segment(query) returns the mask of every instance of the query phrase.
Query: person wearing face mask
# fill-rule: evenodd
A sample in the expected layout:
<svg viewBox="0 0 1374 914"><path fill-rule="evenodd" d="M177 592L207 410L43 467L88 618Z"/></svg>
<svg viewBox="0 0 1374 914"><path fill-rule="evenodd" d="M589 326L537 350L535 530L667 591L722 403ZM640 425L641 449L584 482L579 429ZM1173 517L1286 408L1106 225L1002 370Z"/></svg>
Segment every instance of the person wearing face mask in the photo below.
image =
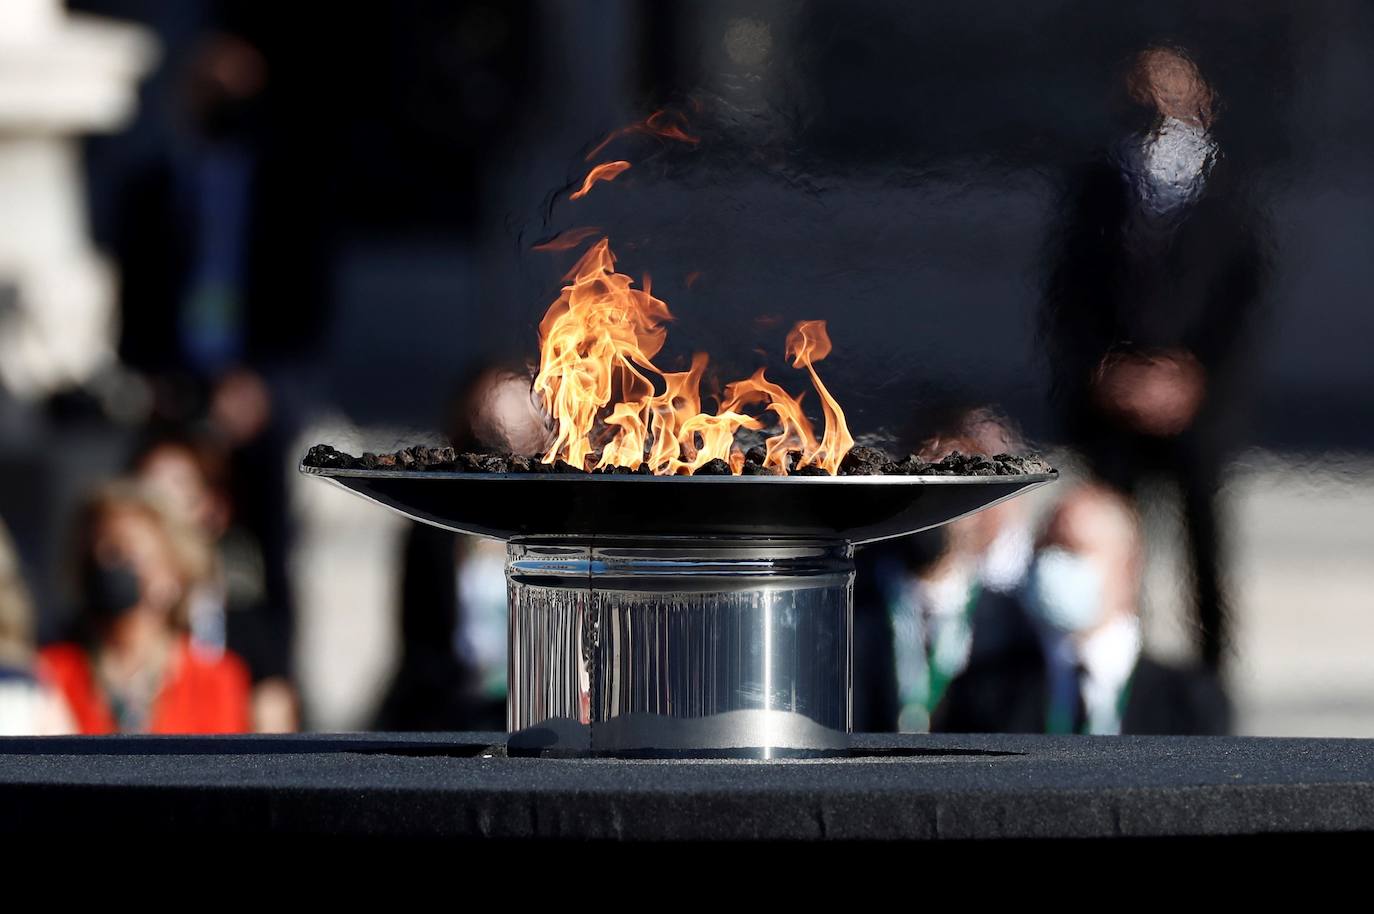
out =
<svg viewBox="0 0 1374 914"><path fill-rule="evenodd" d="M857 662L854 689L855 728L862 731L924 732L949 683L971 659L975 625L982 633L977 647L985 651L1010 632L1000 622L1016 612L1011 594L1018 588L1029 564L1033 538L1026 501L1015 499L934 530L863 548L856 557L854 638ZM936 461L955 451L992 455L1024 451L1024 443L1011 421L987 407L956 403L931 405L913 418L914 427L938 431L920 443L922 458Z"/></svg>
<svg viewBox="0 0 1374 914"><path fill-rule="evenodd" d="M1200 660L1219 672L1227 655L1228 598L1222 585L1226 556L1223 472L1243 442L1254 372L1257 327L1270 268L1268 233L1246 165L1249 150L1239 145L1220 98L1198 64L1182 48L1154 46L1133 54L1120 85L1133 123L1112 125L1113 137L1067 180L1044 289L1041 327L1061 441L1081 453L1095 477L1125 493L1138 495L1146 483L1162 482L1179 494Z"/></svg>
<svg viewBox="0 0 1374 914"><path fill-rule="evenodd" d="M263 549L254 533L238 521L231 495L228 455L218 440L202 433L164 429L148 438L129 466L139 482L186 523L201 531L209 548L209 566L187 593L190 641L200 654L217 655L229 649L247 664L253 681L253 723L257 732L289 732L299 728L299 704L290 671L291 622L288 607L273 604Z"/></svg>
<svg viewBox="0 0 1374 914"><path fill-rule="evenodd" d="M41 672L63 694L81 733L247 733L250 723L249 677L245 665L231 652L213 656L193 649L187 631L187 595L207 562L206 547L197 531L182 524L143 489L132 483L116 483L97 492L83 508L78 525L78 572L81 589L76 639L44 648L38 661Z"/></svg>
<svg viewBox="0 0 1374 914"><path fill-rule="evenodd" d="M1107 734L1220 734L1229 731L1231 708L1215 677L1206 671L1169 667L1143 653L1139 609L1143 551L1137 517L1125 499L1102 486L1083 485L1067 493L1049 518L1021 593L1023 638L1004 642L999 649L976 653L966 670L951 683L932 721L932 730L947 732L1029 732Z"/></svg>

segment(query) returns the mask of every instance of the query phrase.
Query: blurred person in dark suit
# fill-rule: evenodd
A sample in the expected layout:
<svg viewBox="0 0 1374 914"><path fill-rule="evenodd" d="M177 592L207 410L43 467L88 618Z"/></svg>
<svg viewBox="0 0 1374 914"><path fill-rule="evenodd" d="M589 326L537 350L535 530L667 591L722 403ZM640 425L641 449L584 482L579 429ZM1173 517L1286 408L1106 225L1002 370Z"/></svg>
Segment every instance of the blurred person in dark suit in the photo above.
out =
<svg viewBox="0 0 1374 914"><path fill-rule="evenodd" d="M298 156L324 153L323 149L285 149L287 114L281 110L281 70L263 49L264 37L239 25L234 4L215 4L191 48L175 56L174 90L169 93L170 139L120 177L111 229L121 279L121 358L154 380L159 414L178 420L202 406L211 386L228 371L249 366L259 373L312 355L325 314L330 211L320 159L307 166ZM304 105L289 117L308 120L314 112Z"/></svg>
<svg viewBox="0 0 1374 914"><path fill-rule="evenodd" d="M505 723L507 627L504 546L415 523L406 534L403 556L401 607L402 661L377 718L377 728L387 730L504 730ZM483 367L461 386L445 422L449 442L460 451L482 450L521 454L542 453L548 442L544 417L532 399L530 374L499 366Z"/></svg>
<svg viewBox="0 0 1374 914"><path fill-rule="evenodd" d="M975 643L983 650L997 642L996 621L1008 615L999 609L1022 582L1031 557L1033 538L1027 502L1015 499L934 530L860 548L856 556L855 609L855 728L865 732L924 732L950 681L966 667ZM988 408L953 403L922 410L912 423L925 440L918 449L924 460L938 460L955 451L991 456L1024 451L1024 443L1011 421ZM980 639L974 639L974 626L977 619L987 619Z"/></svg>
<svg viewBox="0 0 1374 914"><path fill-rule="evenodd" d="M201 534L137 483L119 481L100 490L85 504L78 523L77 557L80 597L77 627L71 641L48 646L40 652L39 671L61 691L81 733L241 733L250 730L250 679L244 663L229 651L210 653L197 648L188 635L188 603L192 585L206 573L209 552Z"/></svg>
<svg viewBox="0 0 1374 914"><path fill-rule="evenodd" d="M1143 549L1137 516L1128 502L1108 488L1086 484L1065 494L1047 523L1019 600L996 607L1001 618L975 618L975 642L985 630L997 632L997 645L973 651L969 666L952 681L932 719L932 730L943 732L1003 732L1117 734L1225 734L1230 728L1230 706L1215 676L1211 672L1167 666L1143 653L1139 611Z"/></svg>
<svg viewBox="0 0 1374 914"><path fill-rule="evenodd" d="M215 656L229 650L248 663L253 683L253 730L260 732L288 732L299 728L298 701L291 677L291 622L286 608L269 605L263 549L254 533L239 523L228 486L229 454L209 434L170 430L152 432L133 459L132 470L168 507L201 531L212 549L207 573L192 584L188 599L188 617L191 639L201 651Z"/></svg>
<svg viewBox="0 0 1374 914"><path fill-rule="evenodd" d="M329 358L337 341L334 302L348 286L353 263L371 263L374 250L410 249L418 238L465 244L481 224L485 163L507 161L494 152L520 123L518 96L528 78L531 11L516 3L394 4L384 8L331 8L327 16L310 7L225 0L183 4L115 4L160 20L170 38L163 104L150 107L158 142L143 145L111 179L108 236L121 273L121 358L150 379L156 418L185 423L207 411L232 444L230 484L239 521L263 546L268 604L289 619L293 593L286 561L292 547L287 450L320 409L341 397L327 374L346 369ZM373 341L383 352L403 346L402 336Z"/></svg>
<svg viewBox="0 0 1374 914"><path fill-rule="evenodd" d="M1055 398L1066 442L1082 452L1096 477L1126 493L1135 493L1142 482L1157 478L1175 484L1181 496L1203 663L1218 670L1225 650L1224 530L1218 501L1226 460L1239 447L1240 415L1245 403L1248 343L1265 281L1266 264L1256 210L1250 206L1240 173L1215 133L1221 103L1195 63L1182 50L1154 46L1135 56L1125 81L1128 94L1149 119L1075 179L1046 291L1044 316Z"/></svg>
<svg viewBox="0 0 1374 914"><path fill-rule="evenodd" d="M397 731L470 730L505 730L507 625L503 546L416 523L408 530L403 547L401 595L401 663L377 716L376 729Z"/></svg>
<svg viewBox="0 0 1374 914"><path fill-rule="evenodd" d="M260 548L266 599L277 629L272 636L289 652L292 593L286 561L291 547L286 450L308 411L301 393L325 317L328 215L318 196L320 181L302 177L290 194L283 192L282 160L294 163L298 176L306 168L280 149L280 110L274 107L274 72L256 36L234 27L229 4L207 4L196 41L173 57L170 140L139 159L119 181L111 239L120 266L121 358L150 381L153 422L188 425L206 418L227 453L223 486L234 506L236 526L251 535Z"/></svg>
<svg viewBox="0 0 1374 914"><path fill-rule="evenodd" d="M253 369L271 382L274 395L327 398L310 372L324 369L342 269L383 238L388 248L425 236L467 240L481 224L485 171L508 162L499 152L522 121L521 95L531 80L532 9L500 2L389 4L381 8L335 5L325 18L312 6L221 0L142 7L125 1L128 16L151 16L170 37L162 103L145 117L158 119L156 144L145 145L113 179L108 232L121 268L122 358L177 389L180 380L212 381L234 367ZM180 389L166 392L164 400L184 397Z"/></svg>

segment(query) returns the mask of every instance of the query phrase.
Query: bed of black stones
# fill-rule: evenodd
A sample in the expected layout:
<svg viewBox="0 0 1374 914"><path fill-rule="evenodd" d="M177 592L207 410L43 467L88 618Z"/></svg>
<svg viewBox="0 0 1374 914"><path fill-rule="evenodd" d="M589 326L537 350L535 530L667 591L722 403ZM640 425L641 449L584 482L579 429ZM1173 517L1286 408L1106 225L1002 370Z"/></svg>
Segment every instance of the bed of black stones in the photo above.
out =
<svg viewBox="0 0 1374 914"><path fill-rule="evenodd" d="M588 472L560 460L552 464L544 463L539 456L460 452L451 447L434 447L419 445L384 454L365 453L357 457L340 451L328 445L321 444L310 448L303 461L306 466L331 469L390 469L485 473L557 473L576 474ZM899 459L878 448L855 446L841 462L839 476L893 475L898 476L1011 476L1051 472L1050 465L1038 457L1003 454L992 456L954 452L937 461L926 461L915 455ZM757 446L746 451L742 475L779 475L775 469L764 467L765 449ZM824 470L813 466L795 467L800 455L794 452L789 455L789 476L828 476ZM730 467L724 460L714 459L696 470L694 475L731 475ZM590 471L595 474L650 475L646 464L637 469L616 467Z"/></svg>

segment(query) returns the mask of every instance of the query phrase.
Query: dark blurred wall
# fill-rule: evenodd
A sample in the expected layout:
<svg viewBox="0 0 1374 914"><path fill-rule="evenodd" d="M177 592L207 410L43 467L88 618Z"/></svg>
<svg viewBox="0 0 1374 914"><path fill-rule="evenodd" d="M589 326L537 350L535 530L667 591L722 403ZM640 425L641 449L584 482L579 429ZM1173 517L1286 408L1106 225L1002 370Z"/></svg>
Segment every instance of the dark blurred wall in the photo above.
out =
<svg viewBox="0 0 1374 914"><path fill-rule="evenodd" d="M1372 319L1355 292L1370 280L1370 66L1374 13L1356 3L1141 4L1060 3L980 6L975 16L961 4L677 2L640 6L637 103L642 114L663 103L701 102L700 147L667 149L624 144L604 154L644 162L581 202L557 198L540 213L511 213L529 239L582 223L607 227L627 273L648 272L678 318L669 335L670 354L708 347L727 378L749 372L766 349L773 374L786 380L780 338L790 320L828 318L837 348L822 370L860 432L897 427L923 401L955 395L1000 402L1037 434L1047 433L1044 362L1034 323L1065 178L1138 123L1120 85L1127 58L1152 43L1177 44L1193 55L1222 98L1214 134L1260 216L1273 267L1265 301L1236 332L1251 339L1247 354L1253 441L1303 449L1373 446L1374 431L1348 417L1371 413L1371 371L1364 341ZM526 255L508 273L516 332L527 335L556 286L557 271ZM586 167L569 147L565 183Z"/></svg>
<svg viewBox="0 0 1374 914"><path fill-rule="evenodd" d="M1047 247L1066 175L1128 128L1131 114L1118 87L1123 60L1144 46L1165 41L1187 47L1223 98L1215 133L1266 220L1275 268L1253 334L1254 440L1296 448L1374 447L1374 427L1349 417L1374 412L1366 290L1374 279L1374 130L1371 91L1374 8L1359 2L1209 4L1058 2L1028 4L725 2L711 0L330 5L235 4L187 5L84 0L80 6L159 21L172 65L183 58L193 19L240 31L260 44L272 67L270 139L279 170L266 204L279 213L270 280L279 281L286 336L327 365L333 394L360 420L432 424L447 385L475 359L535 355L535 326L573 256L530 252L531 245L569 226L604 227L626 273L648 273L677 316L665 355L668 367L707 347L722 378L746 375L765 358L772 376L801 387L782 359L781 340L792 319L826 318L837 348L821 370L859 432L898 427L919 402L956 393L1001 403L1038 435L1049 428L1036 319ZM567 199L588 166L582 157L609 131L666 104L689 110L703 142L689 147L631 137L606 150L635 167L579 202ZM154 83L135 133L95 149L93 193L105 202L130 161L174 134L175 94L165 73Z"/></svg>

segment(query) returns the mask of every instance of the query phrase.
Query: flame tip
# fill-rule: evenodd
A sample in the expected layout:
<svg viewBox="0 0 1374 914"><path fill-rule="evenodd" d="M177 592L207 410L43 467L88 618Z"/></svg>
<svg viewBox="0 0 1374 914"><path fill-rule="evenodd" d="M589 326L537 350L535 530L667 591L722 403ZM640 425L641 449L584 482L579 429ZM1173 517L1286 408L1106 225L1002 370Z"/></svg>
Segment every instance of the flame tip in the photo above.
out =
<svg viewBox="0 0 1374 914"><path fill-rule="evenodd" d="M631 163L624 160L616 160L602 163L595 166L589 171L579 189L571 194L569 199L575 201L587 196L595 183L599 181L610 181L631 167Z"/></svg>

